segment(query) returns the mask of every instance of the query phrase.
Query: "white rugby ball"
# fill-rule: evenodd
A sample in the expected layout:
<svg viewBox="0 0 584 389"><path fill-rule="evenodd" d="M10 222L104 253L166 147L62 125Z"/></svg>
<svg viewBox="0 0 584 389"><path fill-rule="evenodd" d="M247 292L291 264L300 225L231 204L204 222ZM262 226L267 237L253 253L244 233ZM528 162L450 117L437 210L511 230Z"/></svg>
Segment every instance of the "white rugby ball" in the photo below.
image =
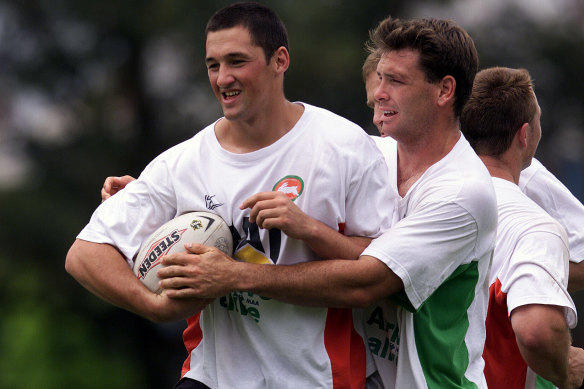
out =
<svg viewBox="0 0 584 389"><path fill-rule="evenodd" d="M221 217L209 212L198 211L184 214L177 217L164 224L149 236L134 259L134 273L146 286L151 292L161 293L158 283L157 271L161 266L162 257L169 254L185 251L184 244L189 243L199 243L210 246L214 246L230 256L232 255L233 245L232 237L229 227Z"/></svg>

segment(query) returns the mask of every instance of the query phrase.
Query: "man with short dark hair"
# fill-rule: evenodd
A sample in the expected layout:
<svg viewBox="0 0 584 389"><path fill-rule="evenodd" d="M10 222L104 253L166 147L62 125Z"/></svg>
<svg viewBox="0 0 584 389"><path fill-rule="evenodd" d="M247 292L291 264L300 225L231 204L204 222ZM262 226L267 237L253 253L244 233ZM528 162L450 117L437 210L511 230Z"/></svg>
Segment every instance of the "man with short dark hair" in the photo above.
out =
<svg viewBox="0 0 584 389"><path fill-rule="evenodd" d="M565 228L568 235L570 250L570 255L568 291L575 292L584 289L584 206L557 177L552 174L541 162L534 157L530 166L521 171L519 182L519 187L530 199L534 201ZM378 103L373 96L379 84L379 78L376 73L376 67L379 57L372 53L367 56L362 67L362 74L366 89L367 105L373 109L373 123L379 131L381 114ZM386 155L385 151L394 140L388 137L372 136L382 152ZM109 196L110 185L124 179L120 177L111 177L106 180L108 191L102 191L102 196Z"/></svg>
<svg viewBox="0 0 584 389"><path fill-rule="evenodd" d="M584 350L572 347L569 329L575 327L577 320L575 306L567 291L569 255L567 234L561 225L520 191L518 184L521 171L530 165L541 136L540 116L541 112L533 88L533 83L527 70L495 67L479 72L474 81L473 92L463 111L461 122L463 132L490 172L497 195L498 209L498 220L497 236L489 282L490 290L486 342L484 352L486 381L490 388L543 388L542 377L560 388L579 388L584 378Z"/></svg>
<svg viewBox="0 0 584 389"><path fill-rule="evenodd" d="M365 385L366 359L365 345L349 309L308 308L284 303L247 291L228 291L214 299L184 297L183 293L197 285L192 276L192 256L176 256L161 294L152 294L137 279L128 265L146 237L164 222L189 211L212 210L231 226L234 237L234 258L244 262L279 266L329 257L356 258L370 240L360 237L377 237L388 227L390 210L384 204L390 195L387 173L382 155L360 127L328 111L303 103L287 101L284 94L283 79L290 62L285 27L273 11L257 3L236 3L219 10L209 21L206 31L206 62L210 83L225 115L186 141L164 152L151 162L137 179L98 208L69 251L65 268L86 288L111 303L155 321L167 321L189 318L184 337L189 356L183 367L182 379L176 388L361 388Z"/></svg>

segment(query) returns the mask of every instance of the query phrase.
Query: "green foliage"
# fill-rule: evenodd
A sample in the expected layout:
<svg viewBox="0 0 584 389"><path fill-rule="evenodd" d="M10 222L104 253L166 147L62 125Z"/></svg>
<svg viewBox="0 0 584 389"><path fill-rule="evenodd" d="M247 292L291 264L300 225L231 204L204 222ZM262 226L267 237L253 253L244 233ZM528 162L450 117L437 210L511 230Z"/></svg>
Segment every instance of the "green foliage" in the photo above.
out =
<svg viewBox="0 0 584 389"><path fill-rule="evenodd" d="M8 303L2 311L2 319L0 326L0 388L53 388L57 389L73 387L94 388L113 388L146 387L146 377L141 375L136 359L132 357L130 350L125 350L103 341L87 318L73 312L64 310L52 301L45 289L44 276L41 268L30 268L16 274L12 280L5 286L8 295L4 295L3 302Z"/></svg>

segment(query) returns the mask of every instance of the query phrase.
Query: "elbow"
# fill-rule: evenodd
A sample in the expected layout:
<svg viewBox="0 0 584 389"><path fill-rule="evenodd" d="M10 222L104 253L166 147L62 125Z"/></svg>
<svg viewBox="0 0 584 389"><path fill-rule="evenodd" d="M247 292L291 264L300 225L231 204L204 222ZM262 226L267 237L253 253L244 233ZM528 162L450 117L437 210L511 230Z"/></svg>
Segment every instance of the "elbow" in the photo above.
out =
<svg viewBox="0 0 584 389"><path fill-rule="evenodd" d="M369 256L365 256L356 261L348 261L361 266L361 269L357 269L353 278L348 282L350 291L346 294L349 296L351 306L355 308L366 308L404 289L404 284L400 277L393 272L389 267L377 259Z"/></svg>
<svg viewBox="0 0 584 389"><path fill-rule="evenodd" d="M348 294L349 298L349 307L354 308L359 308L363 309L368 307L389 296L390 295L386 293L382 293L376 288L362 287L364 288L355 288L352 292Z"/></svg>
<svg viewBox="0 0 584 389"><path fill-rule="evenodd" d="M404 289L404 285L400 278L392 272L389 278L387 276L356 285L354 285L350 295L351 307L356 308L366 308L384 299L386 299L398 292Z"/></svg>
<svg viewBox="0 0 584 389"><path fill-rule="evenodd" d="M352 308L359 308L363 309L368 307L372 305L376 300L372 298L370 294L362 291L358 291L354 293L353 293L350 300L351 300L349 304L348 305Z"/></svg>
<svg viewBox="0 0 584 389"><path fill-rule="evenodd" d="M77 242L72 245L67 254L65 260L65 269L67 273L74 277L79 273L80 264L81 260L81 256Z"/></svg>
<svg viewBox="0 0 584 389"><path fill-rule="evenodd" d="M73 250L73 248L74 247L70 248L66 256L65 261L65 271L71 275L74 273L75 267L75 263L76 261Z"/></svg>
<svg viewBox="0 0 584 389"><path fill-rule="evenodd" d="M527 325L518 330L515 330L515 334L517 342L521 349L534 353L541 353L545 351L551 352L559 346L560 346L559 340L564 339L569 340L569 330L567 326L553 325ZM570 346L567 342L564 346Z"/></svg>
<svg viewBox="0 0 584 389"><path fill-rule="evenodd" d="M516 307L511 313L510 317L513 330L515 334L518 344L530 350L547 349L546 346L557 344L559 339L569 339L569 331L563 311L563 308L554 305L532 304Z"/></svg>
<svg viewBox="0 0 584 389"><path fill-rule="evenodd" d="M515 334L518 345L520 345L520 348L529 352L539 352L537 351L548 349L550 344L552 344L553 339L549 339L549 336L546 334L550 331L541 331L539 334L534 331L522 330L524 331L516 331Z"/></svg>

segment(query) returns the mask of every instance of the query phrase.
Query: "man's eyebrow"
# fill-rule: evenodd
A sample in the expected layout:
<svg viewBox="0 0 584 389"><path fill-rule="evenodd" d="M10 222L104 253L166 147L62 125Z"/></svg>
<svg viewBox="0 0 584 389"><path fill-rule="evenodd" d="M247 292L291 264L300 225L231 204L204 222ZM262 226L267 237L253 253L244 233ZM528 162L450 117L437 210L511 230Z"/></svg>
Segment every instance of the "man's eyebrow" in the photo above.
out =
<svg viewBox="0 0 584 389"><path fill-rule="evenodd" d="M225 58L229 59L240 58L247 58L251 57L246 53L242 52L233 52L226 55L225 54ZM205 61L208 62L217 60L213 57L206 57Z"/></svg>

